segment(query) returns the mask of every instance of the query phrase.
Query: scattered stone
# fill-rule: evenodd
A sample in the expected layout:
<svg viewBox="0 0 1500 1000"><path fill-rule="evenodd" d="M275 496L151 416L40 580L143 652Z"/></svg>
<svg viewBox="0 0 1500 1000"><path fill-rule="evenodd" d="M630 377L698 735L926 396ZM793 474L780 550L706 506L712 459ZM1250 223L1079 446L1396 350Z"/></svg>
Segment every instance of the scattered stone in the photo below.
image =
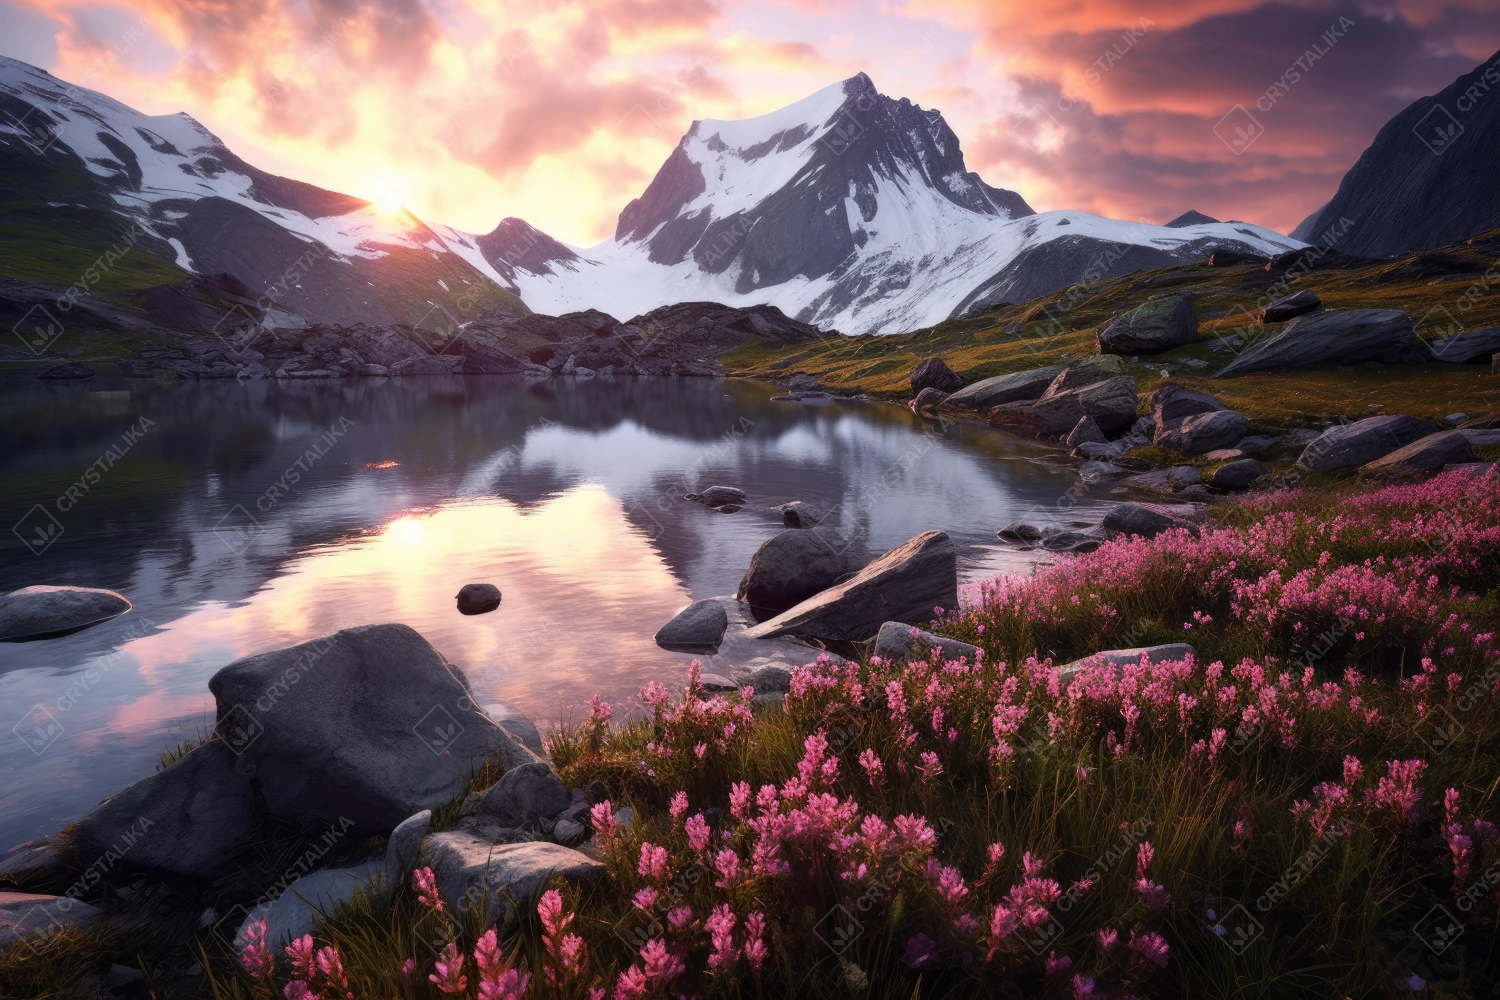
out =
<svg viewBox="0 0 1500 1000"><path fill-rule="evenodd" d="M1245 457L1245 453L1239 447L1233 448L1221 448L1205 453L1202 457L1210 461L1219 462L1227 462Z"/></svg>
<svg viewBox="0 0 1500 1000"><path fill-rule="evenodd" d="M1073 453L1083 455L1091 459L1112 459L1122 455L1134 445L1128 437L1111 442L1098 442L1084 441L1073 448Z"/></svg>
<svg viewBox="0 0 1500 1000"><path fill-rule="evenodd" d="M1283 322L1317 309L1321 306L1321 300L1311 289L1304 289L1290 295L1282 297L1271 302L1263 310L1263 323Z"/></svg>
<svg viewBox="0 0 1500 1000"><path fill-rule="evenodd" d="M1208 478L1208 485L1219 489L1230 490L1240 490L1247 487L1258 478L1269 473L1265 465L1253 459L1246 458L1220 465Z"/></svg>
<svg viewBox="0 0 1500 1000"><path fill-rule="evenodd" d="M1197 337L1197 321L1191 296L1182 295L1150 299L1130 312L1115 319L1097 334L1097 348L1101 354L1128 355L1154 354L1193 342Z"/></svg>
<svg viewBox="0 0 1500 1000"><path fill-rule="evenodd" d="M1107 439L1092 416L1083 416L1067 436L1066 443L1070 448L1075 448L1084 443L1106 443Z"/></svg>
<svg viewBox="0 0 1500 1000"><path fill-rule="evenodd" d="M1059 436L1068 432L1084 417L1092 417L1100 430L1107 436L1120 435L1134 423L1137 402L1135 379L1129 376L1118 376L1083 386L1054 393L1051 389L1026 411L1027 418L1045 433ZM1054 387L1069 373L1065 372L1054 381Z"/></svg>
<svg viewBox="0 0 1500 1000"><path fill-rule="evenodd" d="M712 486L699 493L686 494L686 499L699 502L711 507L721 506L727 504L744 504L748 499L746 493L738 488L719 486Z"/></svg>
<svg viewBox="0 0 1500 1000"><path fill-rule="evenodd" d="M1187 455L1195 455L1230 446L1242 438L1249 424L1249 418L1233 410L1218 410L1186 417L1174 425L1167 425L1155 435L1155 443L1160 446L1170 448Z"/></svg>
<svg viewBox="0 0 1500 1000"><path fill-rule="evenodd" d="M910 385L914 394L919 394L929 388L945 394L953 392L963 387L963 379L939 358L931 357L919 363L910 377Z"/></svg>
<svg viewBox="0 0 1500 1000"><path fill-rule="evenodd" d="M1479 447L1500 445L1500 427L1485 429L1481 428L1471 429L1466 428L1461 431L1472 447Z"/></svg>
<svg viewBox="0 0 1500 1000"><path fill-rule="evenodd" d="M507 896L524 904L536 897L547 878L557 873L574 885L592 882L604 875L605 865L575 850L554 843L540 842L496 844L468 830L451 830L429 835L423 845L424 857L432 869L442 898L461 916L480 909L485 927L512 916Z"/></svg>
<svg viewBox="0 0 1500 1000"><path fill-rule="evenodd" d="M1347 424L1329 427L1307 445L1297 460L1297 464L1312 471L1327 472L1337 469L1364 465L1436 432L1437 428L1426 421L1407 415L1394 414L1369 417Z"/></svg>
<svg viewBox="0 0 1500 1000"><path fill-rule="evenodd" d="M740 683L744 685L749 685L757 695L769 693L784 692L790 690L791 672L787 667L772 664L768 664L759 667L747 674Z"/></svg>
<svg viewBox="0 0 1500 1000"><path fill-rule="evenodd" d="M1411 318L1401 310L1346 309L1317 311L1294 318L1277 334L1260 339L1232 360L1213 377L1224 378L1264 371L1281 370L1303 370L1340 364L1347 365L1373 361L1389 364L1396 363L1415 344L1416 334Z"/></svg>
<svg viewBox="0 0 1500 1000"><path fill-rule="evenodd" d="M833 585L841 578L860 569L867 562L862 547L855 545L833 526L821 526L808 529L787 529L770 538L757 549L741 582L736 597L748 603L757 620L763 621L787 610Z"/></svg>
<svg viewBox="0 0 1500 1000"><path fill-rule="evenodd" d="M951 538L941 531L926 531L881 556L859 571L853 578L825 590L745 633L753 639L789 635L805 635L828 640L844 639L861 641L875 635L884 621L926 622L932 617L935 607L957 608L956 552Z"/></svg>
<svg viewBox="0 0 1500 1000"><path fill-rule="evenodd" d="M156 869L187 877L203 877L213 872L224 860L232 846L252 829L256 818L255 797L250 778L236 768L237 757L225 741L216 738L190 751L171 765L128 786L107 799L78 821L75 836L75 856L90 863L111 853L133 867Z"/></svg>
<svg viewBox="0 0 1500 1000"><path fill-rule="evenodd" d="M823 515L808 504L802 501L793 501L782 505L779 509L782 514L783 525L788 528L808 528L815 527L823 520Z"/></svg>
<svg viewBox="0 0 1500 1000"><path fill-rule="evenodd" d="M485 792L480 809L505 827L520 829L537 828L542 817L551 817L567 807L570 799L566 786L545 762L534 762L511 768L492 786Z"/></svg>
<svg viewBox="0 0 1500 1000"><path fill-rule="evenodd" d="M1103 518L1102 527L1109 531L1125 535L1139 535L1146 538L1153 538L1162 531L1176 527L1189 527L1188 523L1182 520L1163 507L1153 504L1128 502L1115 505Z"/></svg>
<svg viewBox="0 0 1500 1000"><path fill-rule="evenodd" d="M1178 485L1184 486L1199 483L1203 477L1200 468L1193 466L1173 466L1166 470L1169 480Z"/></svg>
<svg viewBox="0 0 1500 1000"><path fill-rule="evenodd" d="M502 601L501 591L495 585L487 583L472 583L462 587L456 596L458 612L465 615L477 615L487 613L496 609Z"/></svg>
<svg viewBox="0 0 1500 1000"><path fill-rule="evenodd" d="M242 950L249 941L249 934L262 921L266 923L265 944L278 950L293 940L313 932L317 919L331 915L338 905L353 900L357 893L371 893L385 874L385 866L380 861L368 861L355 866L317 870L291 881L273 901L263 903L250 910L235 937L235 950ZM411 869L407 868L400 874L403 879L410 879Z"/></svg>
<svg viewBox="0 0 1500 1000"><path fill-rule="evenodd" d="M1036 400L1043 394L1056 376L1062 371L1062 366L1049 366L985 379L953 392L944 402L949 406L986 410L1006 403Z"/></svg>
<svg viewBox="0 0 1500 1000"><path fill-rule="evenodd" d="M1239 441L1236 446L1242 452L1249 454L1262 452L1278 442L1280 438L1272 436L1246 436Z"/></svg>
<svg viewBox="0 0 1500 1000"><path fill-rule="evenodd" d="M557 843L565 847L575 847L587 841L592 835L591 830L580 822L570 819L561 819L553 826L552 837Z"/></svg>
<svg viewBox="0 0 1500 1000"><path fill-rule="evenodd" d="M719 601L708 599L695 602L677 614L655 634L655 641L663 648L687 652L711 652L717 650L728 624L727 612Z"/></svg>
<svg viewBox="0 0 1500 1000"><path fill-rule="evenodd" d="M919 413L925 409L936 406L941 403L947 398L947 394L930 386L923 389L910 401L909 408L914 412Z"/></svg>
<svg viewBox="0 0 1500 1000"><path fill-rule="evenodd" d="M1431 346L1433 356L1436 360L1454 363L1467 363L1473 361L1480 361L1500 349L1500 326L1473 331L1469 331L1434 342Z"/></svg>
<svg viewBox="0 0 1500 1000"><path fill-rule="evenodd" d="M998 531L997 536L1005 540L1015 542L1036 541L1041 539L1043 533L1040 528L1023 522L1012 522Z"/></svg>
<svg viewBox="0 0 1500 1000"><path fill-rule="evenodd" d="M132 603L115 591L93 588L37 585L18 589L0 597L0 641L28 641L58 637L76 632L112 619L130 610Z"/></svg>
<svg viewBox="0 0 1500 1000"><path fill-rule="evenodd" d="M888 662L893 662L916 659L926 659L932 649L938 649L943 663L964 658L971 664L979 662L981 655L978 647L929 632L901 622L887 622L882 624L876 637L873 654Z"/></svg>
<svg viewBox="0 0 1500 1000"><path fill-rule="evenodd" d="M1449 464L1467 463L1473 460L1472 448L1463 431L1453 430L1428 435L1361 466L1360 475L1375 477L1401 477L1417 473L1435 471Z"/></svg>
<svg viewBox="0 0 1500 1000"><path fill-rule="evenodd" d="M40 373L37 378L44 381L60 381L64 382L85 381L95 378L95 371L85 366L74 364L64 364L51 367Z"/></svg>
<svg viewBox="0 0 1500 1000"><path fill-rule="evenodd" d="M1045 550L1057 552L1093 552L1107 539L1097 534L1066 529L1045 534L1041 544Z"/></svg>
<svg viewBox="0 0 1500 1000"><path fill-rule="evenodd" d="M395 885L398 881L407 879L419 858L421 845L431 826L432 810L424 809L398 824L389 836L383 863L383 875L386 885Z"/></svg>
<svg viewBox="0 0 1500 1000"><path fill-rule="evenodd" d="M1059 674L1063 684L1068 684L1085 666L1108 665L1117 668L1140 663L1143 656L1148 664L1179 662L1197 654L1194 647L1185 643L1173 643L1153 646L1102 651L1059 667Z"/></svg>
<svg viewBox="0 0 1500 1000"><path fill-rule="evenodd" d="M1144 432L1151 435L1153 439L1167 430L1177 427L1181 421L1187 417L1226 409L1223 404L1210 395L1188 390L1175 384L1167 384L1151 391L1147 397L1147 404L1151 411L1150 424L1143 428Z"/></svg>
<svg viewBox="0 0 1500 1000"><path fill-rule="evenodd" d="M217 704L217 730L239 753L239 770L254 775L271 815L318 825L343 816L363 830L383 833L419 810L439 806L465 791L471 773L493 758L509 769L537 758L477 708L460 673L412 628L397 623L354 627L292 647L246 657L221 669L208 682ZM283 679L299 670L301 680L288 688Z"/></svg>
<svg viewBox="0 0 1500 1000"><path fill-rule="evenodd" d="M83 928L93 923L103 912L72 897L5 891L0 891L0 953L27 935L56 931L59 926Z"/></svg>

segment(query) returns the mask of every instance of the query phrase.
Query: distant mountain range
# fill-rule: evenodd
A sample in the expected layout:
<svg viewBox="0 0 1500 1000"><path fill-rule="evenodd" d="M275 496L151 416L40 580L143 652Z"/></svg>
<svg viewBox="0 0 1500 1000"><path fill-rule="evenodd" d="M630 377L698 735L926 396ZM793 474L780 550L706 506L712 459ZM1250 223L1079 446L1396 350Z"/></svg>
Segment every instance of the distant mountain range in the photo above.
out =
<svg viewBox="0 0 1500 1000"><path fill-rule="evenodd" d="M1323 220L1359 213L1343 251L1390 253L1398 240L1446 242L1500 224L1495 135L1500 93L1489 94L1493 62L1406 110L1386 127L1329 204L1289 237L1248 223L1218 221L1190 211L1162 227L1068 211L1034 212L1019 194L992 186L966 167L958 139L939 113L881 95L863 73L771 114L743 121L695 121L643 193L622 211L613 237L591 248L571 247L512 217L482 235L378 210L363 200L257 170L188 115L149 116L15 60L0 58L0 172L7 192L0 219L0 319L63 292L81 304L76 317L94 315L126 333L153 324L188 333L238 325L294 330L312 326L397 325L452 334L484 315L561 314L590 309L625 318L679 302L769 305L802 322L850 333L897 333L1037 297L1070 285L1201 259L1216 249L1271 256L1315 239ZM1458 127L1427 134L1428 117L1451 112Z"/></svg>

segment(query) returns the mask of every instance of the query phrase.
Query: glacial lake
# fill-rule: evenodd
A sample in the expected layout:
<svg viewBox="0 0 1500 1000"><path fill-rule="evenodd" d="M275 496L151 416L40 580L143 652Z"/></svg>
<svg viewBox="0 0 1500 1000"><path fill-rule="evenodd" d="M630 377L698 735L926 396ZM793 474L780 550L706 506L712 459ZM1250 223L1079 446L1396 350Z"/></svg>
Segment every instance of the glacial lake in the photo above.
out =
<svg viewBox="0 0 1500 1000"><path fill-rule="evenodd" d="M681 686L692 656L659 649L652 634L691 600L734 592L756 547L782 528L777 504L800 499L825 510L879 553L928 528L947 530L959 547L961 584L1032 569L1042 553L1018 553L999 544L994 531L1012 520L1067 521L1098 502L1078 499L1076 470L1052 452L977 424L935 424L890 404L772 402L776 388L735 380L645 378L534 383L500 376L321 382L130 382L126 391L90 391L88 384L47 384L14 370L0 374L5 445L0 454L0 593L35 584L95 586L121 591L135 608L114 621L65 637L0 647L0 849L63 827L119 788L151 772L162 752L211 728L214 708L207 678L238 657L309 640L354 625L392 621L409 624L466 673L481 703L501 702L540 725L581 717L592 693L619 704L649 679ZM468 582L493 582L505 595L498 611L474 617L457 613L454 596ZM720 514L681 496L716 483L743 488L750 500L739 513Z"/></svg>

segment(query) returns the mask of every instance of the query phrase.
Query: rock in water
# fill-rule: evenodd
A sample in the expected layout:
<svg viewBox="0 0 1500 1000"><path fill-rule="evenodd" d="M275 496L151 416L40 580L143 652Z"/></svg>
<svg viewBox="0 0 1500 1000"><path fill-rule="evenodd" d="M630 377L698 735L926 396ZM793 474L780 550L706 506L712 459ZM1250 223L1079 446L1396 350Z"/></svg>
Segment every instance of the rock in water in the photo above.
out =
<svg viewBox="0 0 1500 1000"><path fill-rule="evenodd" d="M914 623L930 621L936 607L957 608L956 552L950 537L939 531L926 531L876 559L849 580L829 588L745 633L753 639L787 635L801 635L830 640L863 640L875 635L883 622L893 620Z"/></svg>
<svg viewBox="0 0 1500 1000"><path fill-rule="evenodd" d="M429 835L423 843L425 857L433 871L442 900L462 915L480 908L485 927L511 915L507 896L524 906L537 897L545 881L555 873L575 885L592 882L604 876L605 865L571 848L545 842L498 844L467 830L449 830Z"/></svg>
<svg viewBox="0 0 1500 1000"><path fill-rule="evenodd" d="M252 829L255 821L255 799L251 777L235 767L238 759L227 742L217 738L197 747L167 767L140 780L111 796L78 821L75 838L78 858L101 858L111 851L129 866L160 870L187 877L205 877L223 864L232 846Z"/></svg>
<svg viewBox="0 0 1500 1000"><path fill-rule="evenodd" d="M1097 346L1100 353L1127 356L1156 353L1185 345L1197 339L1197 322L1192 300L1190 296L1171 296L1151 299L1113 321L1097 334Z"/></svg>
<svg viewBox="0 0 1500 1000"><path fill-rule="evenodd" d="M686 499L696 501L711 507L716 507L733 504L743 505L747 499L746 493L738 488L721 486L712 486L699 493L687 494Z"/></svg>
<svg viewBox="0 0 1500 1000"><path fill-rule="evenodd" d="M986 410L1005 403L1035 400L1044 393L1052 381L1062 370L1062 366L1050 366L984 379L952 393L945 401L950 406Z"/></svg>
<svg viewBox="0 0 1500 1000"><path fill-rule="evenodd" d="M1259 339L1217 373L1214 378L1224 378L1264 371L1309 369L1368 361L1396 363L1415 342L1416 334L1411 318L1401 310L1360 309L1356 310L1321 310L1294 318L1280 333Z"/></svg>
<svg viewBox="0 0 1500 1000"><path fill-rule="evenodd" d="M728 614L720 601L708 599L693 603L675 616L655 634L655 641L663 648L690 652L713 651L717 649L728 626Z"/></svg>
<svg viewBox="0 0 1500 1000"><path fill-rule="evenodd" d="M1174 427L1169 427L1155 434L1155 443L1160 446L1174 449L1184 454L1195 455L1230 446L1242 438L1249 424L1249 418L1232 410L1217 410L1184 418Z"/></svg>
<svg viewBox="0 0 1500 1000"><path fill-rule="evenodd" d="M94 370L84 366L73 364L64 364L48 368L37 376L38 380L51 381L85 381L93 379L96 374Z"/></svg>
<svg viewBox="0 0 1500 1000"><path fill-rule="evenodd" d="M1051 389L1026 411L1026 418L1046 434L1061 435L1070 431L1083 417L1092 417L1100 430L1107 436L1124 432L1134 423L1137 402L1135 378L1127 376L1117 376L1081 387L1054 393Z"/></svg>
<svg viewBox="0 0 1500 1000"><path fill-rule="evenodd" d="M1284 296L1269 303L1263 310L1263 323L1281 322L1312 311L1321 306L1321 300L1311 289L1303 289L1290 295Z"/></svg>
<svg viewBox="0 0 1500 1000"><path fill-rule="evenodd" d="M1306 446L1296 464L1313 471L1324 472L1366 464L1438 431L1434 425L1409 415L1393 414L1366 418L1349 424L1330 427Z"/></svg>
<svg viewBox="0 0 1500 1000"><path fill-rule="evenodd" d="M501 591L495 585L486 583L474 583L463 586L456 597L458 611L465 615L479 615L495 610L502 601Z"/></svg>
<svg viewBox="0 0 1500 1000"><path fill-rule="evenodd" d="M1015 542L1037 541L1041 539L1043 533L1040 528L1027 523L1018 521L1009 524L997 531L997 536L1004 540Z"/></svg>
<svg viewBox="0 0 1500 1000"><path fill-rule="evenodd" d="M217 703L217 732L234 731L230 744L240 755L240 770L254 774L271 815L308 823L324 823L346 816L363 830L385 832L420 809L440 806L466 789L470 774L492 758L509 768L536 761L534 756L477 708L459 672L410 627L398 623L354 627L300 645L243 658L223 668L208 681Z"/></svg>
<svg viewBox="0 0 1500 1000"><path fill-rule="evenodd" d="M1428 435L1360 467L1361 475L1377 476L1400 476L1439 470L1445 465L1472 461L1473 456L1471 444L1462 430L1453 430Z"/></svg>
<svg viewBox="0 0 1500 1000"><path fill-rule="evenodd" d="M873 654L889 662L913 659L926 659L932 649L939 649L941 659L945 662L966 658L971 665L977 663L981 657L978 647L929 632L901 622L887 622L882 624L877 634Z"/></svg>
<svg viewBox="0 0 1500 1000"><path fill-rule="evenodd" d="M963 387L963 379L939 358L931 357L919 363L910 377L911 390L916 394L927 388L932 388L944 393L951 393Z"/></svg>
<svg viewBox="0 0 1500 1000"><path fill-rule="evenodd" d="M7 891L0 891L0 952L4 952L21 939L30 935L56 932L62 927L84 928L94 922L104 911L71 897Z"/></svg>
<svg viewBox="0 0 1500 1000"><path fill-rule="evenodd" d="M1127 535L1139 535L1146 538L1152 538L1162 531L1176 527L1189 527L1188 523L1158 505L1128 502L1116 505L1103 518L1102 525L1106 530Z"/></svg>
<svg viewBox="0 0 1500 1000"><path fill-rule="evenodd" d="M131 602L115 591L81 587L36 585L13 591L0 598L0 641L25 641L63 636L115 618L131 609Z"/></svg>
<svg viewBox="0 0 1500 1000"><path fill-rule="evenodd" d="M933 387L929 386L922 389L910 403L910 408L915 412L920 412L929 407L935 406L945 401L947 394Z"/></svg>
<svg viewBox="0 0 1500 1000"><path fill-rule="evenodd" d="M1268 470L1262 463L1253 459L1246 458L1227 463L1217 468L1206 482L1212 487L1228 490L1240 490L1246 488L1256 479L1267 474Z"/></svg>
<svg viewBox="0 0 1500 1000"><path fill-rule="evenodd" d="M1071 448L1075 448L1084 443L1102 443L1108 441L1094 419L1089 416L1084 416L1066 437L1066 444Z"/></svg>
<svg viewBox="0 0 1500 1000"><path fill-rule="evenodd" d="M781 509L783 525L788 528L809 528L817 526L823 519L822 513L816 510L810 505L802 501L794 501L781 505Z"/></svg>
<svg viewBox="0 0 1500 1000"><path fill-rule="evenodd" d="M570 799L565 785L546 763L535 762L510 769L486 791L480 803L480 810L493 816L505 827L519 829L536 829L541 818L554 816L568 806Z"/></svg>
<svg viewBox="0 0 1500 1000"><path fill-rule="evenodd" d="M757 549L737 592L737 598L748 603L757 619L762 621L786 610L832 585L842 577L859 569L866 561L864 551L832 526L822 526L809 529L787 529L769 539Z"/></svg>

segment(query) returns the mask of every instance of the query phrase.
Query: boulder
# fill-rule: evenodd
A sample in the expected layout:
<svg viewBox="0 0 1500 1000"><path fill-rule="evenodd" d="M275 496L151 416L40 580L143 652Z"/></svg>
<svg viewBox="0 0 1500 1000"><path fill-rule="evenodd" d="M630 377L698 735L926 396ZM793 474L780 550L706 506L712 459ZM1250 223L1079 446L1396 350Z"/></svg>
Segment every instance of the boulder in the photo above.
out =
<svg viewBox="0 0 1500 1000"><path fill-rule="evenodd" d="M575 847L587 841L592 836L592 831L583 823L577 820L564 818L557 821L554 825L552 835L554 841L565 847Z"/></svg>
<svg viewBox="0 0 1500 1000"><path fill-rule="evenodd" d="M1057 552L1074 552L1083 553L1095 551L1107 538L1100 533L1064 529L1044 534L1040 544L1045 550Z"/></svg>
<svg viewBox="0 0 1500 1000"><path fill-rule="evenodd" d="M606 865L570 848L547 842L496 844L468 830L451 830L429 835L423 843L424 860L432 868L442 900L459 915L481 907L485 927L511 915L507 897L524 906L537 896L544 882L556 873L575 885L592 882L603 877Z"/></svg>
<svg viewBox="0 0 1500 1000"><path fill-rule="evenodd" d="M516 829L538 828L540 819L553 817L568 806L570 799L566 786L545 762L535 762L511 768L485 792L480 803L480 810L493 817L503 826Z"/></svg>
<svg viewBox="0 0 1500 1000"><path fill-rule="evenodd" d="M913 393L918 394L927 388L931 388L943 393L951 393L963 387L963 379L939 358L931 357L924 360L917 365L910 378L910 383Z"/></svg>
<svg viewBox="0 0 1500 1000"><path fill-rule="evenodd" d="M867 561L863 549L854 544L833 526L821 526L808 529L786 529L764 542L755 552L737 591L737 598L749 604L754 615L761 621L779 614L835 584L839 579L858 570Z"/></svg>
<svg viewBox="0 0 1500 1000"><path fill-rule="evenodd" d="M464 360L463 355L426 355L419 357L405 359L388 366L388 374L392 376L425 376L461 374L463 370Z"/></svg>
<svg viewBox="0 0 1500 1000"><path fill-rule="evenodd" d="M1179 518L1163 507L1153 504L1127 502L1115 505L1103 518L1102 527L1108 531L1125 535L1139 535L1146 538L1152 538L1162 531L1177 527L1189 527L1189 523Z"/></svg>
<svg viewBox="0 0 1500 1000"><path fill-rule="evenodd" d="M131 609L131 602L114 591L94 588L37 585L18 589L0 597L0 641L26 641L63 636L115 618Z"/></svg>
<svg viewBox="0 0 1500 1000"><path fill-rule="evenodd" d="M540 733L535 723L528 717L519 713L505 704L496 702L484 704L483 710L487 717L498 725L521 744L537 754L541 754L543 750Z"/></svg>
<svg viewBox="0 0 1500 1000"><path fill-rule="evenodd" d="M1036 400L1044 393L1052 381L1062 370L1062 366L1050 366L983 379L950 394L944 402L948 406L986 410L1005 403Z"/></svg>
<svg viewBox="0 0 1500 1000"><path fill-rule="evenodd" d="M1160 433L1165 428L1173 427L1184 418L1204 413L1225 410L1225 406L1211 395L1188 390L1178 385L1169 383L1154 390L1148 394L1146 402L1151 412L1151 426L1143 429L1146 433Z"/></svg>
<svg viewBox="0 0 1500 1000"><path fill-rule="evenodd" d="M1058 668L1063 683L1067 684L1086 666L1109 665L1117 668L1140 663L1143 656L1149 664L1183 661L1187 656L1196 655L1194 647L1185 643L1172 643L1153 646L1101 651L1084 658L1065 664Z"/></svg>
<svg viewBox="0 0 1500 1000"><path fill-rule="evenodd" d="M255 795L250 777L236 768L237 758L224 739L212 739L168 766L130 785L111 796L78 821L75 836L76 856L90 863L111 853L132 867L155 869L187 877L202 877L214 872L224 861L233 845L252 830L256 820Z"/></svg>
<svg viewBox="0 0 1500 1000"><path fill-rule="evenodd" d="M721 602L709 599L695 602L677 614L655 634L655 641L663 648L688 652L712 652L718 648L728 624L727 613Z"/></svg>
<svg viewBox="0 0 1500 1000"><path fill-rule="evenodd" d="M837 584L747 631L750 638L768 638L787 635L804 635L827 640L866 640L877 633L882 623L891 620L913 623L930 621L936 607L957 608L956 552L951 538L941 531L927 531L880 556L847 581Z"/></svg>
<svg viewBox="0 0 1500 1000"><path fill-rule="evenodd" d="M748 498L746 493L738 488L722 486L712 486L699 493L691 493L686 495L686 499L696 501L711 507L716 507L731 504L744 504Z"/></svg>
<svg viewBox="0 0 1500 1000"><path fill-rule="evenodd" d="M20 844L0 854L0 884L25 884L45 870L61 865L65 858L57 837L43 837Z"/></svg>
<svg viewBox="0 0 1500 1000"><path fill-rule="evenodd" d="M1272 301L1264 308L1262 318L1264 323L1282 322L1315 310L1321 306L1321 300L1311 289L1304 289Z"/></svg>
<svg viewBox="0 0 1500 1000"><path fill-rule="evenodd" d="M240 754L237 771L253 778L272 816L317 824L345 816L363 830L383 833L421 809L440 806L466 789L470 774L491 760L509 769L537 758L481 712L470 696L461 674L413 629L398 623L354 627L299 645L243 658L221 669L208 682L216 701L219 732L232 725L243 736L230 740Z"/></svg>
<svg viewBox="0 0 1500 1000"><path fill-rule="evenodd" d="M790 690L791 669L778 664L764 664L757 667L737 679L740 684L750 686L756 695L774 692L782 692Z"/></svg>
<svg viewBox="0 0 1500 1000"><path fill-rule="evenodd" d="M1327 472L1342 468L1364 465L1437 431L1435 425L1408 415L1393 414L1370 417L1347 424L1329 427L1304 448L1296 464L1315 472Z"/></svg>
<svg viewBox="0 0 1500 1000"><path fill-rule="evenodd" d="M102 914L102 910L71 897L7 891L0 891L0 953L4 952L13 944L25 937L36 935L53 935L67 927L82 928L89 926Z"/></svg>
<svg viewBox="0 0 1500 1000"><path fill-rule="evenodd" d="M915 413L942 403L949 394L930 386L921 390L909 404L909 408Z"/></svg>
<svg viewBox="0 0 1500 1000"><path fill-rule="evenodd" d="M457 608L463 615L477 615L486 613L497 609L502 599L501 591L495 585L487 583L474 583L463 586L456 596Z"/></svg>
<svg viewBox="0 0 1500 1000"><path fill-rule="evenodd" d="M1195 455L1230 446L1242 438L1249 424L1249 418L1233 410L1218 410L1187 417L1158 431L1154 443L1160 446L1173 449L1187 455Z"/></svg>
<svg viewBox="0 0 1500 1000"><path fill-rule="evenodd" d="M1158 353L1193 342L1197 337L1197 321L1191 297L1183 295L1153 298L1110 322L1097 334L1097 347L1100 353L1127 356Z"/></svg>
<svg viewBox="0 0 1500 1000"><path fill-rule="evenodd" d="M1445 465L1473 461L1472 447L1463 430L1452 430L1428 435L1361 466L1360 474L1369 476L1402 475L1440 470Z"/></svg>
<svg viewBox="0 0 1500 1000"><path fill-rule="evenodd" d="M1105 443L1107 439L1092 416L1083 416L1069 433L1066 439L1066 444L1071 448L1076 448L1083 443Z"/></svg>
<svg viewBox="0 0 1500 1000"><path fill-rule="evenodd" d="M1043 533L1041 529L1033 525L1022 522L1013 522L998 530L996 535L1005 541L1018 542L1037 541L1041 539Z"/></svg>
<svg viewBox="0 0 1500 1000"><path fill-rule="evenodd" d="M822 513L803 501L793 501L780 506L783 525L788 528L809 528L817 526L823 519Z"/></svg>
<svg viewBox="0 0 1500 1000"><path fill-rule="evenodd" d="M940 657L944 662L966 658L971 665L981 659L978 647L929 632L905 623L892 621L883 623L878 631L872 654L890 662L927 658L932 649L940 649Z"/></svg>
<svg viewBox="0 0 1500 1000"><path fill-rule="evenodd" d="M398 824L388 838L382 868L384 882L389 886L409 879L419 859L421 845L431 826L432 810L424 809Z"/></svg>
<svg viewBox="0 0 1500 1000"><path fill-rule="evenodd" d="M1127 376L1117 376L1106 380L1054 393L1051 389L1026 411L1026 418L1046 434L1059 435L1067 433L1084 417L1092 417L1099 428L1107 437L1124 432L1134 423L1137 403L1135 378ZM1054 386L1066 376L1066 372L1053 382Z"/></svg>
<svg viewBox="0 0 1500 1000"><path fill-rule="evenodd" d="M1457 363L1482 362L1500 349L1500 326L1466 332L1434 342L1431 346L1432 353L1435 360Z"/></svg>
<svg viewBox="0 0 1500 1000"><path fill-rule="evenodd" d="M352 901L358 893L370 894L380 885L385 869L380 861L367 861L356 865L313 871L293 881L273 899L253 907L239 927L234 940L235 951L241 951L249 941L250 932L257 929L260 921L266 922L265 943L278 951L293 940L312 933L318 920L332 915L338 905ZM411 878L409 867L403 874L406 881Z"/></svg>
<svg viewBox="0 0 1500 1000"><path fill-rule="evenodd" d="M1081 388L1128 374L1129 369L1123 358L1107 355L1090 355L1067 363L1049 384L1042 396L1054 395L1069 390Z"/></svg>
<svg viewBox="0 0 1500 1000"><path fill-rule="evenodd" d="M1416 341L1415 329L1409 316L1401 310L1347 309L1343 310L1321 310L1294 318L1277 334L1259 339L1215 374L1214 378L1225 378L1265 371L1307 369L1372 361L1395 364Z"/></svg>
<svg viewBox="0 0 1500 1000"><path fill-rule="evenodd" d="M1268 473L1267 467L1255 459L1243 458L1220 466L1208 477L1207 484L1213 487L1226 490L1240 490L1247 487L1258 478Z"/></svg>

